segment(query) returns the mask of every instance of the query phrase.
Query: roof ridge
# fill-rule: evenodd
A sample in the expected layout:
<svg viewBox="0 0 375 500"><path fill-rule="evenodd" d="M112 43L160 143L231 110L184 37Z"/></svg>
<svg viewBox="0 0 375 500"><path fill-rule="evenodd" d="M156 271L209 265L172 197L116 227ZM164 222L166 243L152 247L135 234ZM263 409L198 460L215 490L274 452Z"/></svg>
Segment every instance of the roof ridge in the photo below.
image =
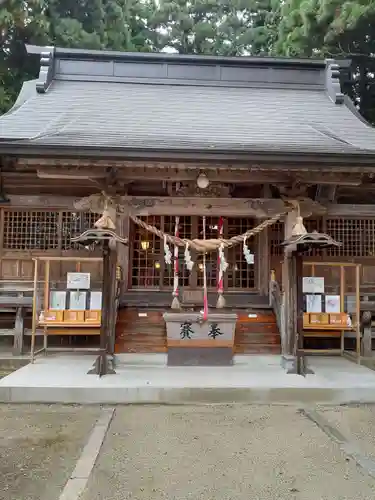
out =
<svg viewBox="0 0 375 500"><path fill-rule="evenodd" d="M322 60L307 60L286 58L280 59L271 58L245 57L194 56L158 53L123 53L103 51L90 51L74 49L61 49L50 46L46 47L28 46L29 53L40 53L41 58L39 77L36 87L38 94L47 92L54 78L73 80L125 81L138 80L155 83L157 81L173 82L189 85L196 83L202 85L212 84L226 86L243 86L286 85L300 88L314 87L323 89L329 84L329 95L338 102L334 88L336 75L339 70L336 62L330 59L329 64Z"/></svg>
<svg viewBox="0 0 375 500"><path fill-rule="evenodd" d="M325 68L325 60L316 58L293 58L282 56L278 57L268 56L229 56L213 55L183 54L163 52L128 52L105 50L93 50L72 48L54 47L49 46L47 47L26 44L26 49L29 54L41 54L53 49L54 57L75 60L83 60L106 61L110 60L140 62L154 62L161 61L166 62L181 61L185 63L216 64L224 63L232 65L251 66L263 65L268 66L302 66L313 68L315 67L320 68Z"/></svg>

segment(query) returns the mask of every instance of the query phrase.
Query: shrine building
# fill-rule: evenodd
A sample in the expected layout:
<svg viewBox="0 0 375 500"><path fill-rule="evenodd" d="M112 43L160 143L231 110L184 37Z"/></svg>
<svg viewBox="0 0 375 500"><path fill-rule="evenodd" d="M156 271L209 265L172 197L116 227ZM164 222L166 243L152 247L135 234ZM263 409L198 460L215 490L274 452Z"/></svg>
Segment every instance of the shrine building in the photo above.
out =
<svg viewBox="0 0 375 500"><path fill-rule="evenodd" d="M304 299L304 321L311 334L306 336L306 350L356 349L350 330L359 321L357 301L371 303L375 285L375 132L340 89L340 67L335 61L241 57L237 58L150 53L125 53L28 46L30 57L40 53L40 71L38 79L25 82L12 109L0 118L0 285L13 292L34 279L35 258L39 259L37 318L45 334L51 328L51 345L94 346L99 337L102 270L101 250L92 245L82 246L71 240L92 227L107 209L114 215L114 230L127 244L117 244L119 294L116 301L114 342L116 353L166 352L168 348L165 313L171 310L198 314L202 311L236 315L233 352L278 354L292 350L287 259L282 243L291 236L297 221L308 230L326 234L341 245L312 249L303 255ZM27 310L23 334L27 337L31 324ZM183 321L184 326L175 345L191 332ZM212 328L213 337L222 335L219 327ZM85 295L68 295L83 288Z"/></svg>

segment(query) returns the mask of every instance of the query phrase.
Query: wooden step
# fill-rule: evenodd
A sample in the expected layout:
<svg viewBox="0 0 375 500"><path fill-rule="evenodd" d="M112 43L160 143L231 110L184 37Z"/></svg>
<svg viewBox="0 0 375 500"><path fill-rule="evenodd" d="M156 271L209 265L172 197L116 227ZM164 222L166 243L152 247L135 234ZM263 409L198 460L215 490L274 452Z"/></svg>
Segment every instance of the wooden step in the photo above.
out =
<svg viewBox="0 0 375 500"><path fill-rule="evenodd" d="M255 345L255 344L250 347L246 347L242 345L236 345L234 350L235 354L274 354L276 355L281 353L281 349L280 346L276 345L266 345L268 344L260 345Z"/></svg>
<svg viewBox="0 0 375 500"><path fill-rule="evenodd" d="M252 311L252 313L237 311L238 317L235 335L235 353L240 354L280 354L281 350L281 340L274 313L270 310Z"/></svg>

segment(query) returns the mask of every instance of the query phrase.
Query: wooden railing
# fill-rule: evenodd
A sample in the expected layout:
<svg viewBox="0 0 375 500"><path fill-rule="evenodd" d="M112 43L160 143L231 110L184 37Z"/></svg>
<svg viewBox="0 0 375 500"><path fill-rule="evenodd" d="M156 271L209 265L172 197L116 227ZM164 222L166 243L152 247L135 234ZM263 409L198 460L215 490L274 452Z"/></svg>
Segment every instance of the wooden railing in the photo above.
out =
<svg viewBox="0 0 375 500"><path fill-rule="evenodd" d="M276 279L275 273L272 269L270 278L269 295L269 303L275 313L277 326L280 334L281 342L281 346L282 354L287 352L286 340L285 319L285 309L284 298L279 284Z"/></svg>

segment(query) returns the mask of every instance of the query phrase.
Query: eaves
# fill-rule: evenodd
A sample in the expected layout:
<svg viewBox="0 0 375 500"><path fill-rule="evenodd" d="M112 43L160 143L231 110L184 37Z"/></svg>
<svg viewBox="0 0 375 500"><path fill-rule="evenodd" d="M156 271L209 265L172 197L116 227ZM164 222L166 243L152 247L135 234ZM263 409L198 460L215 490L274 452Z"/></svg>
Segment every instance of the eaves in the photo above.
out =
<svg viewBox="0 0 375 500"><path fill-rule="evenodd" d="M236 151L220 150L216 147L214 151L196 149L175 149L167 151L163 149L146 149L116 148L112 147L104 148L97 148L90 146L82 146L78 147L67 146L40 145L1 141L0 146L0 155L12 157L31 157L76 158L87 159L92 158L114 160L148 160L166 161L175 160L191 162L202 161L241 163L245 162L274 164L275 165L288 164L292 170L297 170L300 165L306 166L310 164L323 167L328 164L345 167L362 165L369 167L375 172L375 151L359 151L340 153L316 152L290 152L281 150L270 153L256 151Z"/></svg>

